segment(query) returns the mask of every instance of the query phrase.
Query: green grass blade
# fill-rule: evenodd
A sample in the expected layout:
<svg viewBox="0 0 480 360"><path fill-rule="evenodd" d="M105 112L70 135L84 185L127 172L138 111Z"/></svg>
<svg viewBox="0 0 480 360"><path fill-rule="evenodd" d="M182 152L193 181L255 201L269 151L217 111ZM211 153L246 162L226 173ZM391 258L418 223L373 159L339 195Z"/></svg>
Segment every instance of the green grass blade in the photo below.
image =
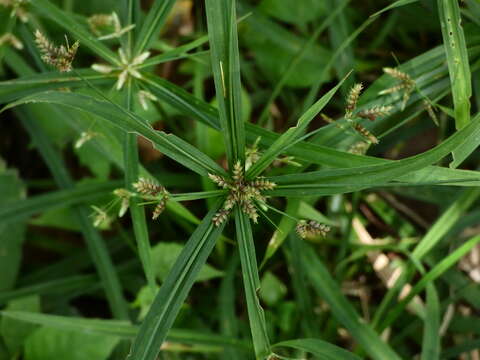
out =
<svg viewBox="0 0 480 360"><path fill-rule="evenodd" d="M310 123L315 117L327 104L340 87L346 78L345 78L337 84L337 85L324 95L302 115L298 121L296 126L289 129L277 138L273 144L264 152L258 161L251 166L247 173L248 178L253 178L259 175L274 161L277 156L286 151L289 147L293 146L300 136L302 136Z"/></svg>
<svg viewBox="0 0 480 360"><path fill-rule="evenodd" d="M455 202L450 205L442 215L429 230L427 234L423 238L413 251L411 257L416 261L421 261L425 256L429 252L434 248L443 237L456 223L473 204L477 200L480 195L480 188L472 188L463 192Z"/></svg>
<svg viewBox="0 0 480 360"><path fill-rule="evenodd" d="M69 331L77 331L95 334L99 336L116 336L129 339L135 337L138 331L138 327L126 321L84 318L63 316L28 312L22 311L0 311L1 317L6 317L22 321ZM186 343L187 344L200 344L222 346L230 346L242 348L246 348L247 344L229 337L183 329L171 329L167 337L169 341Z"/></svg>
<svg viewBox="0 0 480 360"><path fill-rule="evenodd" d="M477 149L480 144L480 126L479 126L470 133L466 136L464 141L461 145L457 147L457 149L452 152L453 161L449 164L450 168L456 168L470 155Z"/></svg>
<svg viewBox="0 0 480 360"><path fill-rule="evenodd" d="M23 76L20 78L0 82L0 103L7 103L32 94L62 87L70 87L75 88L84 86L85 84L83 80L77 76L67 73L50 72L28 76ZM101 85L111 83L114 78L110 75L100 74L88 69L76 70L85 79L96 85Z"/></svg>
<svg viewBox="0 0 480 360"><path fill-rule="evenodd" d="M419 1L417 0L398 0L393 3L385 7L379 11L371 15L370 17L375 17L383 13L395 8L413 3Z"/></svg>
<svg viewBox="0 0 480 360"><path fill-rule="evenodd" d="M336 282L315 253L304 245L302 251L305 265L309 270L307 274L317 293L326 301L335 317L342 325L346 327L350 334L365 350L373 359L380 360L400 360L400 358L386 343L381 340L379 335L372 330L369 326L362 321L355 310L342 293ZM297 236L297 241L301 241Z"/></svg>
<svg viewBox="0 0 480 360"><path fill-rule="evenodd" d="M278 347L287 347L311 353L319 359L326 360L359 360L362 358L337 346L331 344L325 341L317 339L312 339L308 338L306 339L299 339L283 341L272 346L275 348Z"/></svg>
<svg viewBox="0 0 480 360"><path fill-rule="evenodd" d="M345 7L350 0L344 0L339 4L335 5L335 8L323 22L319 24L315 31L304 45L292 59L283 73L281 78L277 81L273 90L262 110L258 120L258 125L264 125L268 117L271 106L284 87L288 79L299 63L305 54L316 41L322 32L332 23L335 18Z"/></svg>
<svg viewBox="0 0 480 360"><path fill-rule="evenodd" d="M200 269L205 263L223 229L224 225L215 228L212 222L212 218L218 210L221 204L219 201L213 209L209 212L191 236L182 251L161 287L148 313L142 323L139 331L132 346L128 360L155 360L160 350L161 346L192 286Z"/></svg>
<svg viewBox="0 0 480 360"><path fill-rule="evenodd" d="M239 322L235 313L235 297L236 293L235 284L235 277L239 262L239 256L235 255L228 265L226 272L219 289L219 303L221 330L222 334L226 336L237 337L239 329ZM235 349L230 347L225 349L225 356L234 360L242 360L242 355Z"/></svg>
<svg viewBox="0 0 480 360"><path fill-rule="evenodd" d="M98 100L92 97L73 93L55 92L46 92L30 96L8 105L3 110L27 103L32 102L42 102L63 105L97 115L99 119L103 119L111 123L126 132L141 135L152 142L158 150L190 169L204 176L210 173L216 173L225 174L225 171L215 162L210 158L185 141L172 134L167 134L161 131L156 131L151 127L142 119L133 113L128 111L109 102Z"/></svg>
<svg viewBox="0 0 480 360"><path fill-rule="evenodd" d="M128 319L128 311L125 300L122 293L122 288L117 274L114 265L103 240L99 232L95 229L89 216L90 212L89 208L85 205L76 205L73 210L81 227L82 231L84 237L94 264L102 282L112 312L115 317L122 319ZM33 115L28 112L24 113L20 112L22 123L29 133L33 141L53 175L58 185L63 188L68 189L72 188L74 184L62 160L56 151L42 128L35 123Z"/></svg>
<svg viewBox="0 0 480 360"><path fill-rule="evenodd" d="M35 12L53 21L74 35L76 40L78 39L82 45L87 47L100 56L111 63L118 65L121 65L116 54L100 41L81 24L76 21L75 18L68 13L60 9L49 0L35 0L31 4Z"/></svg>
<svg viewBox="0 0 480 360"><path fill-rule="evenodd" d="M239 160L243 162L245 157L245 139L244 126L241 114L241 91L240 68L238 45L236 17L236 0L227 0L223 1L211 0L206 0L206 9L209 39L211 51L211 60L215 83L216 96L219 107L220 122L227 150L227 156L230 168L232 168L234 163Z"/></svg>
<svg viewBox="0 0 480 360"><path fill-rule="evenodd" d="M246 298L247 302L248 314L254 347L257 360L264 360L270 353L270 343L267 331L264 313L262 309L257 295L260 285L260 281L258 276L258 272L255 249L250 221L247 215L240 210L237 205L235 209L235 219L237 239L238 243Z"/></svg>
<svg viewBox="0 0 480 360"><path fill-rule="evenodd" d="M123 184L119 181L107 182L75 186L74 188L63 190L53 191L46 194L37 195L21 201L0 206L0 224L5 224L11 222L19 221L23 219L27 219L31 216L53 209L66 207L78 204L88 204L111 193L115 189Z"/></svg>
<svg viewBox="0 0 480 360"><path fill-rule="evenodd" d="M59 279L42 282L29 286L21 287L14 290L0 292L0 304L3 305L10 301L34 295L59 294L66 297L71 291L77 291L81 289L85 290L86 289L90 290L98 284L98 279L96 275L78 275L76 276L71 276Z"/></svg>
<svg viewBox="0 0 480 360"><path fill-rule="evenodd" d="M148 284L154 293L156 289L156 279L151 256L151 249L144 207L139 205L141 201L135 197L129 198L129 211L131 216L134 233L139 255ZM137 135L133 133L124 133L124 140L123 152L124 160L124 168L125 188L131 192L135 191L133 184L138 181L140 165L137 141ZM129 81L124 93L126 109L130 111L132 107L133 95L133 83Z"/></svg>
<svg viewBox="0 0 480 360"><path fill-rule="evenodd" d="M182 88L159 77L149 74L145 74L143 77L142 82L152 94L190 116L217 130L221 129L218 117L218 110L207 103L193 96Z"/></svg>
<svg viewBox="0 0 480 360"><path fill-rule="evenodd" d="M480 236L476 236L468 240L435 266L426 274L415 285L405 298L392 309L387 315L380 329L384 329L392 324L403 312L408 303L417 295L429 284L446 272L449 269L453 266L475 246L480 242Z"/></svg>
<svg viewBox="0 0 480 360"><path fill-rule="evenodd" d="M438 360L440 357L440 341L441 337L440 332L440 306L437 292L433 283L427 285L427 293L426 316L424 322L424 329L423 336L421 360Z"/></svg>
<svg viewBox="0 0 480 360"><path fill-rule="evenodd" d="M156 0L151 8L149 9L148 14L144 21L140 31L139 31L136 44L135 43L134 56L138 55L149 48L158 35L167 18L168 15L176 0Z"/></svg>
<svg viewBox="0 0 480 360"><path fill-rule="evenodd" d="M457 130L462 128L470 122L470 98L472 94L471 77L468 54L463 29L461 25L460 7L458 1L444 0L438 0L438 7L443 39L447 60L454 104L455 118L455 123Z"/></svg>

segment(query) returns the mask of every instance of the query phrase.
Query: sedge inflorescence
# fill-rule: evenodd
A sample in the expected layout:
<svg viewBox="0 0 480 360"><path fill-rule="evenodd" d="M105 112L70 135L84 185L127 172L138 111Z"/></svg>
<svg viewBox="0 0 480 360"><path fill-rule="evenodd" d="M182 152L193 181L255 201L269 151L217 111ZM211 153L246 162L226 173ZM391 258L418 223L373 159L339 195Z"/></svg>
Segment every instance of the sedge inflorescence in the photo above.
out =
<svg viewBox="0 0 480 360"><path fill-rule="evenodd" d="M403 92L402 106L401 107L403 111L409 99L412 92L415 88L415 81L406 73L396 68L384 67L383 71L390 76L400 81L399 83L387 89L380 91L379 95L389 94L399 92Z"/></svg>
<svg viewBox="0 0 480 360"><path fill-rule="evenodd" d="M313 220L305 221L307 220L301 220L297 223L296 228L297 233L301 238L305 238L308 236L315 236L319 235L325 237L330 230L329 226L318 222Z"/></svg>
<svg viewBox="0 0 480 360"><path fill-rule="evenodd" d="M168 192L164 186L158 184L152 180L143 178L139 178L139 180L133 184L134 188L141 197L148 200L153 200L158 201L152 214L152 219L155 220L162 214L165 209L170 196Z"/></svg>
<svg viewBox="0 0 480 360"><path fill-rule="evenodd" d="M263 177L258 177L253 180L249 181L245 178L244 169L243 165L238 161L234 166L231 179L227 179L221 176L213 174L209 174L209 178L221 188L229 190L229 192L223 206L215 215L212 220L215 225L218 226L225 222L234 206L238 205L241 210L256 224L259 216L256 205L257 202L265 202L266 198L261 191L271 190L275 188L276 184Z"/></svg>
<svg viewBox="0 0 480 360"><path fill-rule="evenodd" d="M67 41L66 45L57 46L50 41L47 37L38 30L35 33L35 40L36 44L42 55L41 58L44 62L55 67L61 72L68 72L72 70L72 63L74 59L79 46L79 42L77 41L70 46Z"/></svg>
<svg viewBox="0 0 480 360"><path fill-rule="evenodd" d="M367 119L371 121L375 121L377 117L381 117L389 115L393 107L391 106L373 106L373 107L361 110L357 110L357 104L360 97L361 93L364 88L361 83L356 83L350 90L346 98L345 113L345 118L351 126L351 128L371 143L376 144L378 143L378 139L366 128L354 119ZM323 116L324 120L330 123L334 121L323 114Z"/></svg>

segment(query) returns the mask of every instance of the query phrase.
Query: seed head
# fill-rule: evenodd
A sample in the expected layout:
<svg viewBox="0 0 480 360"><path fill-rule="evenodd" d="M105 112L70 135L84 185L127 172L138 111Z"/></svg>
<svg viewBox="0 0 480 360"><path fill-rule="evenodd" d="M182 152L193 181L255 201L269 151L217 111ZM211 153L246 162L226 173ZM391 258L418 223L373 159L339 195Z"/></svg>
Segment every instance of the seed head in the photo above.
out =
<svg viewBox="0 0 480 360"><path fill-rule="evenodd" d="M156 196L157 195L161 192L165 192L165 188L163 186L159 185L152 180L141 177L137 182L133 183L133 186L136 191L141 194L146 195Z"/></svg>
<svg viewBox="0 0 480 360"><path fill-rule="evenodd" d="M79 42L77 40L72 46L66 45L56 46L52 43L38 30L35 33L35 40L38 48L42 54L41 58L44 62L53 66L57 68L61 72L67 72L71 71L73 61L79 46Z"/></svg>
<svg viewBox="0 0 480 360"><path fill-rule="evenodd" d="M330 227L327 225L316 222L318 221L311 220L307 222L306 220L301 220L297 223L296 230L298 234L301 238L305 238L309 235L313 236L318 235L325 237L328 232L330 231Z"/></svg>
<svg viewBox="0 0 480 360"><path fill-rule="evenodd" d="M356 131L362 136L367 139L372 143L374 144L378 144L379 141L378 140L372 133L360 124L355 122L353 125L354 130Z"/></svg>
<svg viewBox="0 0 480 360"><path fill-rule="evenodd" d="M231 211L224 208L222 208L216 213L212 219L213 224L218 227L226 221Z"/></svg>
<svg viewBox="0 0 480 360"><path fill-rule="evenodd" d="M390 75L390 76L403 81L404 82L413 82L412 78L406 73L395 68L386 67L382 69L386 74Z"/></svg>
<svg viewBox="0 0 480 360"><path fill-rule="evenodd" d="M351 118L353 112L356 108L359 97L361 92L364 86L360 83L356 83L351 89L347 97L346 103L345 114L345 118Z"/></svg>
<svg viewBox="0 0 480 360"><path fill-rule="evenodd" d="M251 181L249 185L254 188L262 191L267 190L273 190L276 186L277 185L273 182L266 180L266 178L264 177L257 177L255 180Z"/></svg>
<svg viewBox="0 0 480 360"><path fill-rule="evenodd" d="M234 166L232 178L233 178L235 182L239 182L243 181L244 176L244 172L242 164L241 165L240 161L237 161Z"/></svg>
<svg viewBox="0 0 480 360"><path fill-rule="evenodd" d="M369 119L370 121L374 121L377 117L381 117L385 116L389 114L393 107L391 106L375 106L375 107L362 111L358 113L358 117Z"/></svg>
<svg viewBox="0 0 480 360"><path fill-rule="evenodd" d="M164 195L160 201L159 201L154 210L152 214L152 219L154 220L158 218L163 212L165 210L168 199L169 198L168 195L164 194Z"/></svg>
<svg viewBox="0 0 480 360"><path fill-rule="evenodd" d="M256 208L252 201L244 201L240 204L242 204L242 211L249 216L249 217L255 224L258 222L258 218L259 216Z"/></svg>
<svg viewBox="0 0 480 360"><path fill-rule="evenodd" d="M209 173L208 175L210 179L220 187L224 189L226 189L230 187L230 183L221 176Z"/></svg>

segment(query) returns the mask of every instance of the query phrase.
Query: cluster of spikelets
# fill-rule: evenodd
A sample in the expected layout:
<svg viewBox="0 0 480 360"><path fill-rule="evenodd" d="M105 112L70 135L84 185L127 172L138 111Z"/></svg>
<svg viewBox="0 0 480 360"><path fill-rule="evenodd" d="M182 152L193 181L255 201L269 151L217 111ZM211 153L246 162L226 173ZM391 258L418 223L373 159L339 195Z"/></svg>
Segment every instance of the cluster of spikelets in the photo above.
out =
<svg viewBox="0 0 480 360"><path fill-rule="evenodd" d="M415 88L415 81L406 73L395 68L385 67L387 68L383 68L383 71L390 76L400 81L399 83L387 89L380 91L379 95L389 94L399 92L403 92L402 106L401 107L403 111L409 99L412 92Z"/></svg>
<svg viewBox="0 0 480 360"><path fill-rule="evenodd" d="M274 189L276 184L262 177L258 177L251 181L246 181L244 174L244 169L239 161L234 166L231 180L218 175L209 174L209 178L221 188L229 190L229 192L223 206L215 215L212 220L215 225L218 226L225 222L234 206L238 205L243 212L248 215L253 222L257 223L259 217L255 203L258 202L265 202L267 198L260 192Z"/></svg>
<svg viewBox="0 0 480 360"><path fill-rule="evenodd" d="M73 61L79 46L79 42L77 40L73 45L69 46L68 41L66 46L62 45L61 46L57 46L50 42L38 29L35 33L35 40L38 48L42 54L41 59L46 63L55 67L61 72L68 72L72 70L72 63Z"/></svg>
<svg viewBox="0 0 480 360"><path fill-rule="evenodd" d="M352 128L362 136L367 139L374 144L378 143L378 139L363 126L355 121L353 120L356 118L367 119L371 121L375 121L377 117L381 117L386 116L390 113L393 107L391 106L375 106L371 108L357 111L357 104L361 93L363 89L363 85L359 83L353 86L347 95L345 111L345 118L352 126Z"/></svg>
<svg viewBox="0 0 480 360"><path fill-rule="evenodd" d="M142 197L147 200L153 200L158 201L152 214L152 219L154 220L158 218L166 208L167 201L169 200L169 194L165 187L149 179L139 178L139 180L133 184L133 186L137 193Z"/></svg>
<svg viewBox="0 0 480 360"><path fill-rule="evenodd" d="M319 235L325 237L330 230L329 226L318 222L313 220L305 221L307 220L300 220L296 226L296 231L298 235L302 238L306 238L308 236L315 236Z"/></svg>

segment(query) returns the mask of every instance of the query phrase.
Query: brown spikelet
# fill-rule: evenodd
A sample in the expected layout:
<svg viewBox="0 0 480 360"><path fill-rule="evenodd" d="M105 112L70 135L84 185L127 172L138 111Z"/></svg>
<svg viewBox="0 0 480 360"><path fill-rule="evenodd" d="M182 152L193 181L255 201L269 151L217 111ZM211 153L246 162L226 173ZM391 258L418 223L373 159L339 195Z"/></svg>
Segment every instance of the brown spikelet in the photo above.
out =
<svg viewBox="0 0 480 360"><path fill-rule="evenodd" d="M220 187L224 188L225 189L230 187L230 183L227 181L222 177L218 175L212 174L209 173L208 176L210 179Z"/></svg>
<svg viewBox="0 0 480 360"><path fill-rule="evenodd" d="M157 195L161 192L165 192L165 188L162 186L157 184L152 180L141 177L137 182L133 183L133 186L136 191L141 194L146 195L156 196Z"/></svg>
<svg viewBox="0 0 480 360"><path fill-rule="evenodd" d="M438 118L435 113L435 110L431 104L426 100L425 99L423 103L424 105L426 110L429 116L436 125L439 126L439 123Z"/></svg>
<svg viewBox="0 0 480 360"><path fill-rule="evenodd" d="M386 74L390 75L390 76L403 81L404 82L413 82L412 78L406 73L395 68L386 67L382 69Z"/></svg>
<svg viewBox="0 0 480 360"><path fill-rule="evenodd" d="M73 61L79 46L79 42L77 41L71 46L67 45L56 46L52 43L38 30L35 33L35 41L39 50L42 54L41 58L44 62L53 66L57 68L61 72L67 72L71 71Z"/></svg>
<svg viewBox="0 0 480 360"><path fill-rule="evenodd" d="M399 84L394 86L383 90L378 93L379 95L383 95L397 92L404 89L406 86L406 84L405 83L401 83Z"/></svg>
<svg viewBox="0 0 480 360"><path fill-rule="evenodd" d="M355 123L353 125L354 130L374 144L378 144L378 139L364 127L361 124Z"/></svg>
<svg viewBox="0 0 480 360"><path fill-rule="evenodd" d="M226 209L222 208L213 216L212 221L214 225L218 227L226 221L230 213L230 211Z"/></svg>
<svg viewBox="0 0 480 360"><path fill-rule="evenodd" d="M373 121L378 117L382 117L388 115L392 109L392 106L375 106L375 107L362 111L357 114L359 118L365 118L371 120L369 121Z"/></svg>
<svg viewBox="0 0 480 360"><path fill-rule="evenodd" d="M262 191L265 190L271 190L275 188L276 184L273 182L267 180L263 177L257 177L256 179L250 182L250 186Z"/></svg>
<svg viewBox="0 0 480 360"><path fill-rule="evenodd" d="M152 214L152 219L154 220L158 218L163 212L165 210L168 199L168 195L165 194L161 200L159 201L154 210Z"/></svg>
<svg viewBox="0 0 480 360"><path fill-rule="evenodd" d="M356 108L359 97L361 92L364 86L360 83L356 83L351 89L347 97L345 111L345 118L351 118L353 112Z"/></svg>
<svg viewBox="0 0 480 360"><path fill-rule="evenodd" d="M232 178L233 178L235 182L239 182L243 180L244 176L244 172L242 164L241 165L240 161L237 161L234 166Z"/></svg>
<svg viewBox="0 0 480 360"><path fill-rule="evenodd" d="M330 227L328 225L322 224L316 221L312 220L308 221L308 222L304 220L301 220L297 223L296 230L298 234L301 238L305 238L309 235L313 236L318 235L325 237L328 232L330 231Z"/></svg>
<svg viewBox="0 0 480 360"><path fill-rule="evenodd" d="M256 208L254 204L250 201L244 201L241 203L242 207L242 211L249 216L249 217L255 224L258 222L258 218L259 216Z"/></svg>

